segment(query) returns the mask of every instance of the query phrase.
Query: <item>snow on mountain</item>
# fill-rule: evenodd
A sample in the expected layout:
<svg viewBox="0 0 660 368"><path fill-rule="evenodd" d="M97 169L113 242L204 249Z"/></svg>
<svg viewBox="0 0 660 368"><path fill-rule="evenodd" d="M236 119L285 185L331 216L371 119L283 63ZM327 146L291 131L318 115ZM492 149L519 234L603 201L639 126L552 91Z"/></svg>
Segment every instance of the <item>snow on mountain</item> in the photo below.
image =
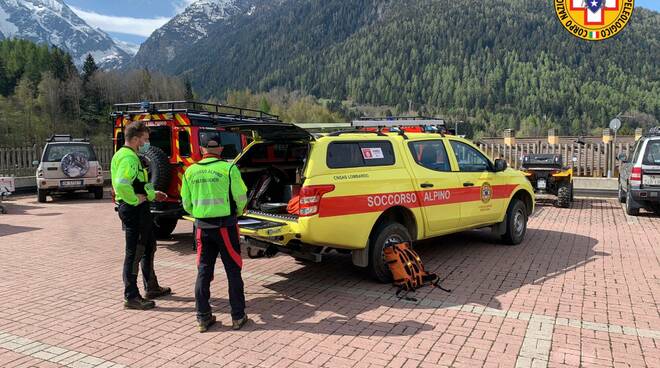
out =
<svg viewBox="0 0 660 368"><path fill-rule="evenodd" d="M100 68L118 68L130 59L129 53L119 47L113 39L104 32L90 26L73 12L62 0L0 0L0 38L16 38L27 39L39 43L45 43L56 46L70 53L78 66L82 65L87 54L92 54Z"/></svg>

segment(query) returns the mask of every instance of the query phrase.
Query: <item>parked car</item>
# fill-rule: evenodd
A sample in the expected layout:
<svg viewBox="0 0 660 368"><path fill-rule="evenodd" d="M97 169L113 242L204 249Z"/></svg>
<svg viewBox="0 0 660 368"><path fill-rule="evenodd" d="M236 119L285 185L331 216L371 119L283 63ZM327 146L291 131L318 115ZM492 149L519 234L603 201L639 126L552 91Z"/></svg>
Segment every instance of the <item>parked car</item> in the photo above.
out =
<svg viewBox="0 0 660 368"><path fill-rule="evenodd" d="M618 197L620 202L625 204L625 210L628 215L637 216L642 208L660 214L660 126L650 130L649 134L637 141L634 147L632 157L628 157L624 154L619 155L618 159L622 162L619 179Z"/></svg>
<svg viewBox="0 0 660 368"><path fill-rule="evenodd" d="M147 168L151 182L157 190L167 193L168 197L165 201L151 203L151 210L154 215L154 227L158 238L167 237L174 231L179 220L185 213L182 206L180 192L183 175L187 167L202 159L202 155L200 147L210 139L218 140L224 147L223 156L228 159L233 159L248 143L248 137L226 128L226 124L247 123L279 123L278 117L261 111L222 105L202 103L190 101L176 101L172 102L150 102L119 104L115 105L111 117L113 124L114 151L120 150L124 143L124 129L130 123L136 121L144 121L150 130L150 149L140 156Z"/></svg>
<svg viewBox="0 0 660 368"><path fill-rule="evenodd" d="M37 167L36 176L39 202L47 202L47 195L70 193L80 191L87 191L94 194L96 199L103 199L103 182L102 169L93 147L87 139L75 139L70 135L55 135L48 139L43 151L40 161L32 162Z"/></svg>
<svg viewBox="0 0 660 368"><path fill-rule="evenodd" d="M382 131L344 131L316 137L293 125L281 123L277 126L262 124L246 124L231 126L248 134L253 131L255 139L235 161L249 190L247 214L239 220L240 232L246 239L251 250L258 250L256 255L283 252L299 258L320 262L325 251L332 249L351 254L354 265L367 268L378 281L389 281L391 275L383 257L383 249L396 243L414 241L477 228L492 227L493 231L505 244L514 245L521 243L525 237L528 219L535 206L534 190L522 172L508 168L505 160L491 160L470 141L438 131L431 133L413 133L391 128L387 134ZM419 121L389 118L390 124L410 126Z"/></svg>

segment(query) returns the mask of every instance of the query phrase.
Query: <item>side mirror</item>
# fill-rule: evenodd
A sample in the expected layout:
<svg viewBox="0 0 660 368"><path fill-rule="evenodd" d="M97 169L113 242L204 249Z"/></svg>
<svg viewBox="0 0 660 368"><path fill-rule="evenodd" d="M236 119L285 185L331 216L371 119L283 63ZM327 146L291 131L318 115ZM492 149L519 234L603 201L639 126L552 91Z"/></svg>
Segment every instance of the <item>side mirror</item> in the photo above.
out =
<svg viewBox="0 0 660 368"><path fill-rule="evenodd" d="M37 166L40 164L40 161L36 160L32 162L32 165L36 167Z"/></svg>
<svg viewBox="0 0 660 368"><path fill-rule="evenodd" d="M617 157L618 160L622 162L626 163L628 162L628 158L626 154L624 153L620 153Z"/></svg>
<svg viewBox="0 0 660 368"><path fill-rule="evenodd" d="M497 172L501 172L505 171L508 167L507 161L503 159L496 159L494 163L494 171Z"/></svg>

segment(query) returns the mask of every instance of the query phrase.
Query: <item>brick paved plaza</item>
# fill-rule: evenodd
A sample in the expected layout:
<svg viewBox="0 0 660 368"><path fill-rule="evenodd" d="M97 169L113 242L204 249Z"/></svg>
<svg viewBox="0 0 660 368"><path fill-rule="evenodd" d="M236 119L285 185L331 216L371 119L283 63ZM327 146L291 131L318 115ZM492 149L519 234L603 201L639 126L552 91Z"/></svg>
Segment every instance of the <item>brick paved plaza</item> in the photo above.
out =
<svg viewBox="0 0 660 368"><path fill-rule="evenodd" d="M570 211L540 204L530 223L528 238L518 247L494 245L489 233L476 231L424 242L417 248L430 269L440 273L452 294L426 288L417 293L418 303L396 300L393 287L374 283L351 265L350 256L332 254L321 264L304 264L286 256L244 261L248 313L253 321L242 331L230 332L225 278L221 267L212 285L213 305L222 324L206 334L196 332L193 289L196 273L190 224L181 222L172 240L159 242L156 267L161 284L172 287L176 295L158 301L156 310L141 312L122 309L123 232L110 202L81 198L38 204L35 197L22 197L8 203L9 215L0 215L0 367L408 367L660 367L660 218L646 213L638 218L627 217L614 200L578 200Z"/></svg>

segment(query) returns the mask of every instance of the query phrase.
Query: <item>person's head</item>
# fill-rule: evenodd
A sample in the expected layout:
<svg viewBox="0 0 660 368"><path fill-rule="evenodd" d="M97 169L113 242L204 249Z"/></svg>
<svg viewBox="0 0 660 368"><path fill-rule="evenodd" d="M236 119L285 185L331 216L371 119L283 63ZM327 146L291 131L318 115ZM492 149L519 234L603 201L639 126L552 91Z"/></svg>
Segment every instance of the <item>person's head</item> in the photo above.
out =
<svg viewBox="0 0 660 368"><path fill-rule="evenodd" d="M141 121L131 122L126 128L125 131L125 145L130 147L137 151L142 147L149 147L149 130L145 123Z"/></svg>
<svg viewBox="0 0 660 368"><path fill-rule="evenodd" d="M210 154L218 156L220 156L222 152L223 148L216 140L212 139L209 139L201 148L202 153L205 155Z"/></svg>

